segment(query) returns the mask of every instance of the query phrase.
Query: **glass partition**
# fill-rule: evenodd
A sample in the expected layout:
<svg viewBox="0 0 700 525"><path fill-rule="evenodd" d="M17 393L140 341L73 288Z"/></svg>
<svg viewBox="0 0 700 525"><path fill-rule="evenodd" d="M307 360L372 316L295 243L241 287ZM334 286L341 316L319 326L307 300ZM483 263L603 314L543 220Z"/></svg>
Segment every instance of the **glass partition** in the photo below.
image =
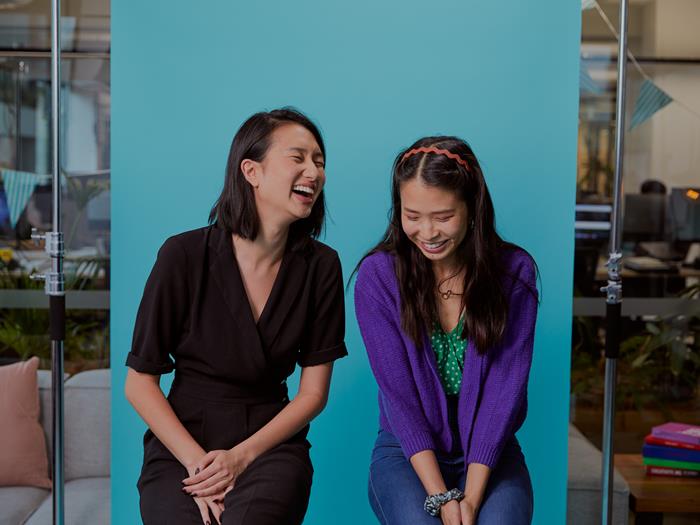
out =
<svg viewBox="0 0 700 525"><path fill-rule="evenodd" d="M30 239L31 229L51 230L50 75L50 3L17 2L11 6L4 6L0 23L0 365L35 355L40 356L43 368L51 367L48 337L48 300L43 293L43 284L29 280L32 273L43 273L51 267L48 255ZM109 2L64 4L62 22L63 35L62 78L62 218L66 249L65 266L67 297L66 371L71 374L84 369L109 367L110 171L110 103Z"/></svg>
<svg viewBox="0 0 700 525"><path fill-rule="evenodd" d="M623 298L622 345L618 368L616 437L615 452L641 453L643 441L653 426L668 421L700 424L700 285L700 155L697 148L700 131L700 48L696 37L665 26L675 6L666 2L631 3L630 14L630 49L636 59L628 61L628 73L623 194L622 246L624 258L622 269ZM604 371L605 306L600 287L606 283L614 161L614 143L617 64L617 41L596 8L583 13L575 255L572 369L572 421L597 447L601 444ZM640 98L641 90L653 86L674 100L662 107L662 94L654 100ZM619 2L598 2L616 28ZM671 39L676 47L669 50Z"/></svg>

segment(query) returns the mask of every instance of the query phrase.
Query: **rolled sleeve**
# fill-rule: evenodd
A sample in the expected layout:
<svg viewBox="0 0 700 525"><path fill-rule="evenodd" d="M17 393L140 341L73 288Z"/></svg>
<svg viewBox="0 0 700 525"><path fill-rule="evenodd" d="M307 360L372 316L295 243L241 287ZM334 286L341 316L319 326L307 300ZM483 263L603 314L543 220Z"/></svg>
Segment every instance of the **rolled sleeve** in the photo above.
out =
<svg viewBox="0 0 700 525"><path fill-rule="evenodd" d="M345 311L343 282L341 265L337 253L333 251L331 256L327 259L319 262L318 273L313 291L313 297L310 307L308 328L305 333L300 349L298 359L299 366L314 366L330 362L347 355L347 349L344 341L345 333Z"/></svg>
<svg viewBox="0 0 700 525"><path fill-rule="evenodd" d="M146 283L136 318L131 349L126 360L126 365L139 372L157 375L171 373L175 366L172 355L181 337L189 303L188 291L187 260L185 251L175 238L170 238L163 245L158 253L157 259Z"/></svg>

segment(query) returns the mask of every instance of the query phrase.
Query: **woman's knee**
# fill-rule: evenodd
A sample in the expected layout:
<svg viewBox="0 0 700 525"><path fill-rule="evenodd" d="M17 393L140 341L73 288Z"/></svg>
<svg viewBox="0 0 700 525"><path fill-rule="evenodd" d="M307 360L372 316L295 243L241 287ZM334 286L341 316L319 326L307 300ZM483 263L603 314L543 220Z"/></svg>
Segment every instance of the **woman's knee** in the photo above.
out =
<svg viewBox="0 0 700 525"><path fill-rule="evenodd" d="M519 503L514 500L508 500L504 504L486 505L482 506L478 514L477 521L477 525L530 525L532 521L532 507L531 502L523 500Z"/></svg>
<svg viewBox="0 0 700 525"><path fill-rule="evenodd" d="M251 464L239 477L233 490L227 494L224 502L225 510L222 516L222 524L227 525L244 525L250 523L265 525L292 525L301 524L307 509L313 477L313 470L307 455L292 453L283 446Z"/></svg>
<svg viewBox="0 0 700 525"><path fill-rule="evenodd" d="M528 525L532 522L533 506L533 495L529 477L516 479L501 479L487 488L487 492L478 515L477 525L498 525L502 524L515 525Z"/></svg>
<svg viewBox="0 0 700 525"><path fill-rule="evenodd" d="M370 467L368 486L368 493L371 507L379 521L383 525L401 525L405 524L426 525L436 525L440 522L425 512L423 505L426 494L419 480L409 464L409 469L405 469L393 462L383 465L380 461L373 463Z"/></svg>

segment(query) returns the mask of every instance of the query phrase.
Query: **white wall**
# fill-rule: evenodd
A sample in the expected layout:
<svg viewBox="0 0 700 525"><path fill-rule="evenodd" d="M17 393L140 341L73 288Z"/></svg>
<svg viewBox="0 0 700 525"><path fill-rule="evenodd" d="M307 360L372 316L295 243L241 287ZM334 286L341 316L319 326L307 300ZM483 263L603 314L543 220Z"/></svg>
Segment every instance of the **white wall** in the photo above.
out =
<svg viewBox="0 0 700 525"><path fill-rule="evenodd" d="M627 134L625 148L625 192L637 192L641 183L647 179L657 179L663 181L669 189L675 186L700 186L700 64L664 64L642 63L642 67L656 85L676 100L658 112L649 120ZM700 26L700 0L653 0L631 11L630 27L636 31L641 29L641 34L637 34L639 54L646 57L667 58L700 59L700 38L697 33ZM643 79L630 64L628 71L628 91L627 122L630 122L641 83ZM604 6L609 15L617 12L618 3L609 3ZM696 113L688 111L681 103Z"/></svg>
<svg viewBox="0 0 700 525"><path fill-rule="evenodd" d="M672 71L655 74L653 80L662 89L695 111L694 115L677 103L672 103L652 117L649 123L651 129L650 158L651 162L650 170L670 186L700 186L700 65L691 67L687 66L678 66Z"/></svg>
<svg viewBox="0 0 700 525"><path fill-rule="evenodd" d="M657 113L647 124L651 131L649 144L650 158L649 168L654 177L666 181L668 186L700 185L700 64L692 65L655 66L648 71L657 86L665 91L680 103L672 103ZM700 39L697 34L700 23L700 2L696 0L656 0L653 25L654 56L669 58L700 58ZM690 108L695 114L682 107L681 103Z"/></svg>
<svg viewBox="0 0 700 525"><path fill-rule="evenodd" d="M655 49L656 56L684 58L700 58L700 39L698 35L698 29L700 25L700 2L696 0L656 0Z"/></svg>

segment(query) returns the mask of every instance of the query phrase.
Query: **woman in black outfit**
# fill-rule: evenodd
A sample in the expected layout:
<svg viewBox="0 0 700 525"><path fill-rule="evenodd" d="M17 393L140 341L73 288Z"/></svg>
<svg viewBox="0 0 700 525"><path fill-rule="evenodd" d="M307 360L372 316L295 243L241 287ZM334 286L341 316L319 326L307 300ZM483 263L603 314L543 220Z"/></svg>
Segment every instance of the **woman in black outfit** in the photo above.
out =
<svg viewBox="0 0 700 525"><path fill-rule="evenodd" d="M224 188L210 214L209 226L170 237L162 246L145 288L135 324L132 348L127 359L126 396L150 428L144 436L144 461L138 484L143 524L211 524L212 518L226 525L301 524L308 504L313 471L309 455L308 424L326 405L333 361L347 354L344 342L344 304L341 266L336 252L316 239L324 223L324 144L316 126L295 110L285 109L252 115L237 132L230 149ZM285 382L298 363L302 368L298 393L290 402ZM167 400L159 386L160 375L176 371Z"/></svg>

